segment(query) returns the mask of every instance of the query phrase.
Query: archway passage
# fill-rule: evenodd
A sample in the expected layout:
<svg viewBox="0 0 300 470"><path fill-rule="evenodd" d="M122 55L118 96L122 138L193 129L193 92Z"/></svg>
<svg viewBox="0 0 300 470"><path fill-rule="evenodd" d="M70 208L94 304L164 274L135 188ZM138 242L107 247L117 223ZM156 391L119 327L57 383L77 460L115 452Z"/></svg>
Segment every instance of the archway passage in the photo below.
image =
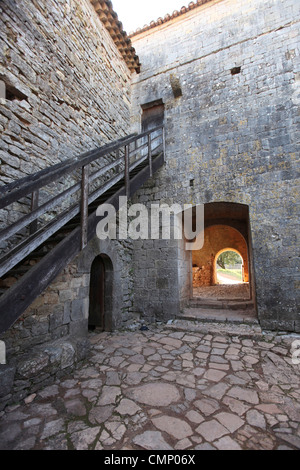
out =
<svg viewBox="0 0 300 470"><path fill-rule="evenodd" d="M113 279L113 268L112 263L109 257L105 255L99 255L94 260L91 267L90 282L89 307L89 312L88 325L90 330L98 329L104 331L110 331L112 326L112 301Z"/></svg>
<svg viewBox="0 0 300 470"><path fill-rule="evenodd" d="M244 264L242 256L238 252L237 250L231 249L224 249L216 255L216 259L215 263L214 268L216 272L216 285L234 285L243 283L245 278L244 271Z"/></svg>
<svg viewBox="0 0 300 470"><path fill-rule="evenodd" d="M192 253L193 279L192 298L197 300L198 306L202 298L219 301L226 300L250 301L255 299L253 263L251 257L251 239L248 207L244 205L231 203L211 203L205 205L204 242L202 249ZM217 262L220 256L229 251L238 254L242 261L240 272L240 279L233 283L220 282L218 278L218 267Z"/></svg>

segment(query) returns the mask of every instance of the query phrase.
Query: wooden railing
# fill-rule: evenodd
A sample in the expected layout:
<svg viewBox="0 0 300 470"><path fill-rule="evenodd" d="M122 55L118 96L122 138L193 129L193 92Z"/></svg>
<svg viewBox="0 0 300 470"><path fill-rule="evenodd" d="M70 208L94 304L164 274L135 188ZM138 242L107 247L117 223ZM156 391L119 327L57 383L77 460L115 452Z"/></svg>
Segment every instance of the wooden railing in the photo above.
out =
<svg viewBox="0 0 300 470"><path fill-rule="evenodd" d="M11 204L22 202L29 212L15 222L9 224L0 231L0 243L8 243L6 251L0 258L0 278L19 263L77 215L81 213L81 250L87 245L88 209L89 205L123 179L126 190L126 195L130 195L130 172L143 162L147 162L152 177L152 162L153 156L164 152L165 143L164 128L159 127L138 135L131 135L97 149L55 165L12 183L0 187L0 209L13 210ZM21 232L21 242L14 245L12 238Z"/></svg>

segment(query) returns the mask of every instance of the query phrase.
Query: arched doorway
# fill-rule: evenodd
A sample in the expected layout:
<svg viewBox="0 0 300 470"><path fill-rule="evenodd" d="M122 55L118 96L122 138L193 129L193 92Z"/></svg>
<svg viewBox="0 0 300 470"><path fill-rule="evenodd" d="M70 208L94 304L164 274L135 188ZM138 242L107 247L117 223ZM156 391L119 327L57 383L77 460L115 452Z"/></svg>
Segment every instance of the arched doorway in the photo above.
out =
<svg viewBox="0 0 300 470"><path fill-rule="evenodd" d="M249 251L247 241L240 231L233 227L226 224L224 220L222 224L215 224L206 226L204 233L204 244L201 250L193 252L192 256L193 270L193 287L213 286L218 284L216 263L220 255L228 251L234 252L240 255L243 261L243 282L249 282Z"/></svg>
<svg viewBox="0 0 300 470"><path fill-rule="evenodd" d="M190 255L190 270L187 274L188 280L184 285L179 277L180 292L182 305L188 305L207 308L207 300L217 306L222 301L227 302L244 302L244 307L251 308L256 315L256 305L254 267L252 251L251 231L248 206L241 204L220 202L204 204L204 231L199 236L204 237L204 242L201 249L193 251ZM221 253L229 250L239 253L243 261L242 268L241 284L227 285L218 283L217 276L216 262ZM191 287L189 291L189 301L185 301L188 282Z"/></svg>
<svg viewBox="0 0 300 470"><path fill-rule="evenodd" d="M91 267L90 280L89 307L89 313L88 324L90 331L96 328L104 331L110 331L112 328L112 305L113 283L113 266L109 257L103 254L96 257L93 262Z"/></svg>
<svg viewBox="0 0 300 470"><path fill-rule="evenodd" d="M237 250L233 248L226 248L219 251L215 257L214 267L214 277L216 285L229 285L240 284L245 282L245 274L244 261L241 253Z"/></svg>

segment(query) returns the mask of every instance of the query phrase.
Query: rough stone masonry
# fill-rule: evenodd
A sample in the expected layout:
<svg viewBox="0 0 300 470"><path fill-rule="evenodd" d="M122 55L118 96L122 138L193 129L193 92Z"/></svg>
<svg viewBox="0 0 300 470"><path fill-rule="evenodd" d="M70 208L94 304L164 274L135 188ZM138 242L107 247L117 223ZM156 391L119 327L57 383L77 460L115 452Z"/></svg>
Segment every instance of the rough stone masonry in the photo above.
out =
<svg viewBox="0 0 300 470"><path fill-rule="evenodd" d="M252 293L261 327L275 330L300 331L299 296L299 180L297 172L299 163L299 0L221 0L198 2L198 6L130 37L142 63L140 75L132 75L110 34L89 0L45 0L35 1L3 0L0 5L0 80L6 83L7 97L0 100L0 183L5 184L142 128L143 112L155 105L164 108L163 120L166 131L166 165L137 194L133 202L243 205L248 211L248 219L243 219L249 255ZM111 324L114 329L138 318L149 321L172 319L190 299L192 265L191 254L184 251L184 244L173 240L154 240L104 243L94 240L2 338L7 345L8 363L1 375L0 407L25 397L31 389L34 393L44 384L51 384L87 355L87 341L90 275L93 259L102 253L110 257L113 267L113 303ZM2 226L21 216L27 207L21 204L0 215ZM225 226L230 222L221 215L220 219ZM236 227L235 213L230 212Z"/></svg>
<svg viewBox="0 0 300 470"><path fill-rule="evenodd" d="M111 37L89 0L79 1L44 0L40 2L5 0L0 2L0 80L5 83L6 96L0 100L0 183L5 184L110 142L130 133L131 73ZM120 326L130 318L132 303L132 281L130 273L131 242L100 243L97 239L87 249L64 270L52 284L29 308L10 330L0 337L5 341L7 353L7 366L1 370L0 405L23 398L28 392L54 380L56 374L64 373L85 357L88 349L87 342L90 274L92 262L97 255L104 253L111 258L114 268L114 284L118 286L118 294L113 300L111 325ZM28 212L28 203L23 201L1 212L0 226L4 227ZM42 194L40 203L47 201L47 192ZM7 284L13 283L16 279L6 279ZM49 187L48 191L55 192L55 188ZM60 184L70 184L69 180Z"/></svg>
<svg viewBox="0 0 300 470"><path fill-rule="evenodd" d="M142 63L141 74L133 78L132 123L135 129L140 129L141 117L146 104L163 103L167 139L165 167L137 193L136 201L152 203L205 204L232 203L243 204L249 208L248 233L248 248L252 264L252 283L256 286L252 296L257 300L258 319L264 328L300 331L299 296L299 79L299 2L295 0L277 1L254 0L238 2L229 0L209 2L165 22L161 21L132 35L131 39ZM180 246L158 246L147 241L135 251L136 280L147 279L145 283L136 298L139 308L146 311L149 303L153 312L168 318L167 310L178 308L189 296L186 280L190 274L191 261ZM172 87L175 78L180 84L182 95L174 94ZM140 262L141 253L148 260L144 266ZM164 309L166 298L170 305Z"/></svg>

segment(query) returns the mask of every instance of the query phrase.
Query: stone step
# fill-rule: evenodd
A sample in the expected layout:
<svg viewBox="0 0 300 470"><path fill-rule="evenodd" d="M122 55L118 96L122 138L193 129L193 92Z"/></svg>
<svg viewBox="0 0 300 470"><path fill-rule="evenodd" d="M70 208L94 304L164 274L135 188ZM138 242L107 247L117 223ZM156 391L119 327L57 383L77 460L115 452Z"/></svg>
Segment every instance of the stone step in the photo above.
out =
<svg viewBox="0 0 300 470"><path fill-rule="evenodd" d="M212 309L208 308L197 308L185 308L181 313L176 316L177 319L186 320L206 322L226 322L239 323L258 324L258 321L256 313L254 309L244 310L219 309L215 308Z"/></svg>
<svg viewBox="0 0 300 470"><path fill-rule="evenodd" d="M194 298L189 301L189 308L196 308L215 309L219 309L242 310L254 310L254 303L250 300L246 300L212 299L213 300L208 299Z"/></svg>

